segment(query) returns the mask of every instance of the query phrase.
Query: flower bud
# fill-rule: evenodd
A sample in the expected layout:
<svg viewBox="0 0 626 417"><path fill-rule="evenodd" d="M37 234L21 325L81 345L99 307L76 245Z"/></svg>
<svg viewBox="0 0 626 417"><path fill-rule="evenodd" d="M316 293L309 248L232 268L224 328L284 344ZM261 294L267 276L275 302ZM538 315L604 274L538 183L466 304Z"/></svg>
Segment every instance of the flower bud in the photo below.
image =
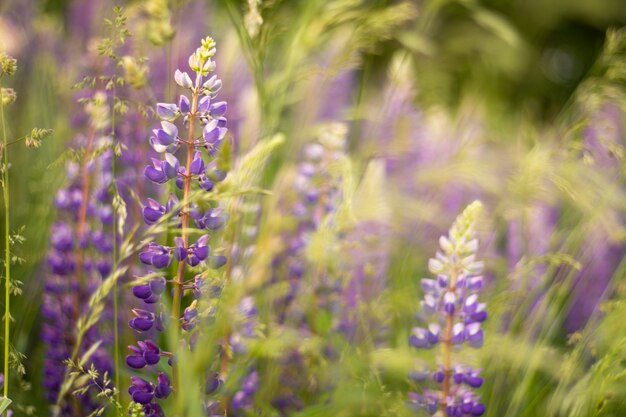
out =
<svg viewBox="0 0 626 417"><path fill-rule="evenodd" d="M11 104L16 101L17 97L17 95L14 89L10 88L2 88L0 94L1 92L2 103L3 105L7 105Z"/></svg>
<svg viewBox="0 0 626 417"><path fill-rule="evenodd" d="M0 53L0 65L3 73L9 76L13 75L16 72L17 68L17 60L14 58L4 53Z"/></svg>
<svg viewBox="0 0 626 417"><path fill-rule="evenodd" d="M189 75L185 72L181 72L178 68L175 72L175 80L178 85L182 87L187 89L191 89L193 85L192 81Z"/></svg>

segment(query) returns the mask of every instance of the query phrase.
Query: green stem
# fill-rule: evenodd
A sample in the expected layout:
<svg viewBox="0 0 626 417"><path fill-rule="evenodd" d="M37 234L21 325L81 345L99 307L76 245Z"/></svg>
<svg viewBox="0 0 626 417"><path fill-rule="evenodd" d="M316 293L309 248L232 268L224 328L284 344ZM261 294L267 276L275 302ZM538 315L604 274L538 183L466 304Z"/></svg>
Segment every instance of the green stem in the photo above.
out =
<svg viewBox="0 0 626 417"><path fill-rule="evenodd" d="M27 138L29 136L27 135L26 135L19 138L13 140L9 142L6 142L5 148L7 146L9 146L15 144Z"/></svg>
<svg viewBox="0 0 626 417"><path fill-rule="evenodd" d="M114 338L115 386L116 390L115 399L119 404L120 398L120 363L118 313L118 286L116 280L113 289L113 304L114 316L113 320ZM116 166L115 129L115 108L116 92L114 87L112 96L111 129L112 148L113 150L111 171L112 169L112 180L115 185ZM112 224L113 245L112 256L112 270L116 271L118 267L117 246L117 216L114 205L112 204L114 210ZM112 197L114 202L117 193L117 184ZM118 417L120 416L119 409L118 410Z"/></svg>
<svg viewBox="0 0 626 417"><path fill-rule="evenodd" d="M445 411L445 409L451 386L451 379L453 371L452 368L452 340L454 321L454 316L450 313L446 318L446 324L444 340L442 340L441 346L443 361L443 366L444 378L442 382L441 409ZM450 276L450 282L448 288L449 292L455 293L458 276L457 268L453 266Z"/></svg>
<svg viewBox="0 0 626 417"><path fill-rule="evenodd" d="M3 133L3 142L4 146L3 153L4 164L3 177L3 192L5 212L5 304L5 309L4 348L4 383L3 394L5 398L8 398L9 382L9 342L10 330L9 326L10 322L10 222L9 207L10 203L9 196L9 165L6 128L4 113L4 104L0 97L0 116Z"/></svg>
<svg viewBox="0 0 626 417"><path fill-rule="evenodd" d="M76 236L79 241L84 237L87 229L87 217L90 182L89 162L92 157L93 144L96 133L95 127L90 130L85 150L85 154L81 162L80 175L82 187L82 196L78 214L78 221L76 231ZM77 254L76 269L76 275L79 290L75 294L74 298L75 318L78 321L81 309L81 293L86 290L87 286L86 275L84 270L85 256L85 249L79 246ZM77 417L82 416L83 412L82 406L77 397L72 395L71 400L74 406L73 414ZM80 349L81 342L79 337L76 337L75 348ZM59 403L63 399L59 392Z"/></svg>
<svg viewBox="0 0 626 417"><path fill-rule="evenodd" d="M183 200L181 210L181 232L184 248L188 250L188 230L190 214L190 205L189 198L192 178L190 172L191 162L193 158L194 144L194 134L195 124L198 101L198 82L196 82L196 88L192 92L191 109L189 117L189 123L187 143L187 153L186 168L184 180ZM186 262L186 258L179 262L174 290L171 314L174 332L174 338L176 344L178 340L180 322L179 318L183 293L183 288ZM181 389L179 382L178 368L175 360L172 364L172 369L173 385L175 389L174 393L176 396L175 403L178 410L180 398ZM173 351L177 351L177 346L175 346Z"/></svg>

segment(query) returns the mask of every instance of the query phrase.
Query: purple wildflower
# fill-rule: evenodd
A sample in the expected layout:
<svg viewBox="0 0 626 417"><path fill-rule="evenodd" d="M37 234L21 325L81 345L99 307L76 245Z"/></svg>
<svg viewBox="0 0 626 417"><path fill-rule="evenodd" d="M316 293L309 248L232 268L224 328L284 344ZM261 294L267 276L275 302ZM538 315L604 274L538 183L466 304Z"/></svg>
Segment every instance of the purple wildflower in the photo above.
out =
<svg viewBox="0 0 626 417"><path fill-rule="evenodd" d="M109 138L102 138L100 143L96 142L96 136L93 132L89 137L79 135L76 139L77 145L85 147L87 154L80 163L70 162L67 167L69 183L58 191L55 201L60 219L54 224L51 232L48 259L49 273L46 278L42 312L44 319L41 336L47 347L47 357L44 363L44 384L49 402L55 404L60 400L64 414L71 415L77 403L84 412L91 412L99 408L91 389L78 396L78 403L58 398L66 373L66 360L70 359L76 343L76 328L79 317L86 311L89 298L99 282L110 274L112 268L110 260L113 238L110 221L112 210L112 201L107 189L111 179L110 164L112 152L108 150L96 156L91 155L96 146L106 148L109 144ZM104 343L91 356L87 368L93 364L102 377L106 371L110 376L113 372L112 363ZM95 326L87 330L78 351L82 353L99 341L108 341L109 335L101 326ZM111 312L104 311L105 318Z"/></svg>
<svg viewBox="0 0 626 417"><path fill-rule="evenodd" d="M226 102L215 100L222 83L217 77L208 75L214 70L215 41L207 37L189 59L189 64L195 76L179 70L175 71L175 81L191 95L181 95L176 103L158 103L156 113L162 120L159 127L153 130L149 143L162 158L153 158L151 164L144 169L145 178L159 186L172 180L182 192L182 200L172 193L165 205L153 199L148 199L143 210L145 224L151 225L161 222L169 215L172 219L172 225L180 228L180 235L175 237L173 247L151 241L139 255L141 262L157 269L168 268L173 262L178 264L173 291L172 313L168 315L160 309L154 310L139 308L133 310L134 317L129 321L130 328L141 334L155 329L162 332L165 325L164 317L179 317L176 324L188 337L194 332L200 319L197 299L202 295L204 280L200 274L187 278L187 269L202 265L216 269L226 264L226 258L222 255L214 253L209 244L210 234L199 235L192 242L189 231L193 226L212 233L223 228L228 218L220 206L201 208L191 201L192 191L210 192L217 183L225 179L226 173L220 169L215 158L226 140ZM129 390L135 402L142 404L146 415L162 415L162 411L155 400L166 398L172 389L167 374L160 372L156 385L135 376ZM130 347L127 364L134 369L156 366L165 354L153 341L148 339ZM133 286L133 294L147 304L156 304L166 289L166 278L160 277ZM187 306L181 306L184 291L191 291L196 299ZM174 385L177 380L175 360L170 360ZM187 159L179 159L178 152L182 147Z"/></svg>
<svg viewBox="0 0 626 417"><path fill-rule="evenodd" d="M319 141L307 145L304 150L304 161L300 163L293 187L295 194L289 207L290 213L296 221L296 225L285 233L284 240L287 247L273 259L273 282L289 282L289 289L286 295L277 301L278 318L281 322L286 320L288 314L298 316L300 312L294 311L293 301L299 292L300 283L307 267L304 251L310 237L319 227L324 219L336 209L341 193L337 177L330 167L345 157L344 149L347 130L345 125L335 122L324 129ZM316 289L321 303L325 306L330 302L328 295L338 292L338 283L328 277L322 277Z"/></svg>
<svg viewBox="0 0 626 417"><path fill-rule="evenodd" d="M448 235L440 238L441 250L429 262L429 270L436 275L436 279L422 279L421 285L425 295L422 304L422 313L433 318L427 327L414 327L408 341L412 346L421 349L429 349L442 344L442 365L428 376L428 372L415 372L411 374L412 378L419 381L430 379L441 387L441 391L425 391L421 394L409 393L409 403L434 415L440 408L448 417L477 417L484 414L485 406L471 389L481 387L483 382L478 370L460 365L453 365L451 354L452 346L460 346L465 343L475 348L482 347L484 334L480 324L487 318L486 305L478 301L477 293L482 287L482 272L483 264L474 258L479 244L475 237L474 224L481 206L480 202L474 202L466 208L453 224Z"/></svg>

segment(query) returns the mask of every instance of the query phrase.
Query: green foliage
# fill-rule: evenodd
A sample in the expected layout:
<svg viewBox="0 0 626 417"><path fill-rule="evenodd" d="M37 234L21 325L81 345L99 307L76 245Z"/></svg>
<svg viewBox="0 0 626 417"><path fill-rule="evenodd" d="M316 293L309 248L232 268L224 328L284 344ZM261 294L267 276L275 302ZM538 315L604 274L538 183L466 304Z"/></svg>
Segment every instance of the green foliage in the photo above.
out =
<svg viewBox="0 0 626 417"><path fill-rule="evenodd" d="M285 127L280 116L301 99L305 93L302 89L303 81L313 73L325 71L332 75L343 69L355 66L358 62L360 52L375 50L385 40L393 36L393 32L417 14L414 7L409 1L375 8L363 0L332 2L317 0L303 2L270 2L260 3L262 24L258 24L259 12L251 2L245 12L234 0L223 0L235 25L255 80L263 126L262 134L270 134ZM325 49L331 40L339 43L335 51ZM330 54L331 63L326 70L321 62L326 59L325 54ZM250 32L246 27L253 28Z"/></svg>
<svg viewBox="0 0 626 417"><path fill-rule="evenodd" d="M94 385L97 389L97 393L95 396L95 400L103 404L86 417L98 417L104 415L108 405L115 410L116 415L121 415L123 408L117 399L118 397L118 390L113 386L113 382L111 381L106 371L102 376L92 363L88 368L86 365L90 357L99 347L100 343L96 343L88 349L88 350L82 357L80 363L76 363L70 359L67 362L70 377L73 377L76 388L72 391L72 395L85 395Z"/></svg>
<svg viewBox="0 0 626 417"><path fill-rule="evenodd" d="M277 148L284 144L286 138L281 134L277 134L272 137L258 143L255 147L242 157L240 162L238 163L237 170L231 175L230 180L237 187L251 187L259 184L264 168ZM223 168L229 168L225 164ZM225 156L223 159L227 159Z"/></svg>
<svg viewBox="0 0 626 417"><path fill-rule="evenodd" d="M115 16L113 20L106 18L104 20L106 28L110 32L108 36L104 38L98 46L98 54L106 56L115 61L120 61L120 57L116 55L118 48L126 43L126 39L130 36L130 33L126 26L127 18L123 12L123 8L119 6L115 6L113 9Z"/></svg>
<svg viewBox="0 0 626 417"><path fill-rule="evenodd" d="M572 335L570 342L574 349L564 358L560 372L561 377L557 388L554 392L551 404L551 412L567 417L582 416L617 416L625 405L624 379L626 375L626 367L623 359L626 352L626 343L623 317L625 309L623 282L618 289L618 296L613 300L606 302L602 308L602 316L598 316L579 333ZM623 267L619 270L623 274Z"/></svg>

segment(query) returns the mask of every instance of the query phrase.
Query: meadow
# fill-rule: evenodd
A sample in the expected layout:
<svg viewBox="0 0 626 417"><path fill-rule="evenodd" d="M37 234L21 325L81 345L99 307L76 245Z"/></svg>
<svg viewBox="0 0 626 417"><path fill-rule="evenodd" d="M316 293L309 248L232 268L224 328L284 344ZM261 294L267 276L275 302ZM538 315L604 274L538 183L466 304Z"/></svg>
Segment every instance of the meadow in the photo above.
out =
<svg viewBox="0 0 626 417"><path fill-rule="evenodd" d="M2 416L117 417L625 417L626 408L626 4L621 0L118 0L3 0L0 4L0 255L0 412Z"/></svg>

